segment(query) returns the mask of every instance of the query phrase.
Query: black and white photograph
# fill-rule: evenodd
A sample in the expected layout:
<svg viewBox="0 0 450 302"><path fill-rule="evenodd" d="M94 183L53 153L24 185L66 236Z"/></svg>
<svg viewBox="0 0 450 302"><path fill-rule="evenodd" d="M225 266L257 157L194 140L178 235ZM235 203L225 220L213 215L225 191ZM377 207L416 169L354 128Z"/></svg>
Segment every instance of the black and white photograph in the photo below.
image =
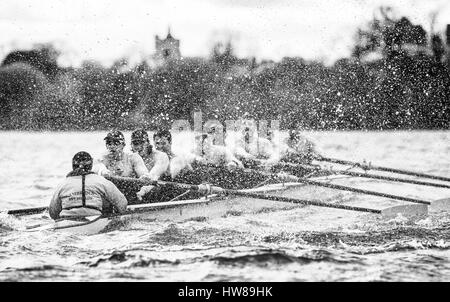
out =
<svg viewBox="0 0 450 302"><path fill-rule="evenodd" d="M293 288L301 283L450 282L450 0L0 0L0 283L152 283L171 284L163 294L168 298L194 297L208 300L237 297L280 297L287 292L278 286L287 282Z"/></svg>

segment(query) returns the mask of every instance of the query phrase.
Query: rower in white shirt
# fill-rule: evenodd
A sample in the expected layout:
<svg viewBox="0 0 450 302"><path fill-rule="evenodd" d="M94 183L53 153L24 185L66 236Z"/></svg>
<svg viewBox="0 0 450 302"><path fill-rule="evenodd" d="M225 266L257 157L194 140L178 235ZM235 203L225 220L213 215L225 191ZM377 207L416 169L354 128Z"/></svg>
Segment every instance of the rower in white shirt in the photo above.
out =
<svg viewBox="0 0 450 302"><path fill-rule="evenodd" d="M269 132L268 138L259 137L250 127L246 126L234 142L233 153L237 158L241 160L247 165L253 166L256 165L269 165L277 162L280 160L280 156L278 148L273 141L273 132Z"/></svg>
<svg viewBox="0 0 450 302"><path fill-rule="evenodd" d="M212 144L212 138L208 134L204 133L196 136L196 161L204 164L216 166L221 167L225 167L228 169L233 170L237 168L244 168L242 162L233 155L232 151L225 146Z"/></svg>
<svg viewBox="0 0 450 302"><path fill-rule="evenodd" d="M284 140L282 145L280 149L280 160L282 161L294 163L310 163L316 157L320 155L316 150L314 143L313 143L305 137L301 135L300 130L293 130L289 130L288 135Z"/></svg>
<svg viewBox="0 0 450 302"><path fill-rule="evenodd" d="M125 139L123 133L117 130L115 130L108 133L104 139L105 141L107 151L97 158L95 159L92 171L97 174L104 176L110 175L115 176L132 177L136 178L147 177L149 172L143 160L139 154L131 153L124 151L125 143Z"/></svg>
<svg viewBox="0 0 450 302"><path fill-rule="evenodd" d="M168 155L164 152L154 149L150 142L148 134L144 129L138 129L133 131L131 135L131 148L132 152L139 154L142 158L146 166L149 171L149 178L152 180L159 180L169 168L169 159Z"/></svg>
<svg viewBox="0 0 450 302"><path fill-rule="evenodd" d="M182 154L175 154L172 149L172 136L170 131L165 129L160 129L154 133L153 138L154 143L157 150L163 152L167 154L169 159L169 166L165 173L173 179L184 170L192 170L191 164L195 159L195 155L191 153L187 150Z"/></svg>

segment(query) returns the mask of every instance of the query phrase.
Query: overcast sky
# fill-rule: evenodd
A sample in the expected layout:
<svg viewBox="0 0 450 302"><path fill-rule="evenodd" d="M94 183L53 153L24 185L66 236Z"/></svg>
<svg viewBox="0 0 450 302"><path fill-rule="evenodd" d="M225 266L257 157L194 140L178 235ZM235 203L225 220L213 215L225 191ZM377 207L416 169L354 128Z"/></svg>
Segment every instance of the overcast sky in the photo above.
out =
<svg viewBox="0 0 450 302"><path fill-rule="evenodd" d="M11 49L20 48L29 49L35 43L51 42L62 51L60 64L77 66L82 60L91 59L106 65L110 64L116 59L126 56L136 61L155 52L154 35L165 37L169 26L174 37L181 40L180 48L182 56L208 56L215 41L231 39L235 47L235 51L239 57L255 56L258 60L266 59L278 60L285 56L298 56L308 59L321 59L329 63L340 57L348 56L350 47L356 28L365 24L371 19L377 7L384 5L392 6L399 15L409 17L413 23L423 25L428 32L431 24L430 13L438 12L434 30L444 32L446 23L450 23L450 0L249 0L38 0L0 0L0 56L1 60Z"/></svg>

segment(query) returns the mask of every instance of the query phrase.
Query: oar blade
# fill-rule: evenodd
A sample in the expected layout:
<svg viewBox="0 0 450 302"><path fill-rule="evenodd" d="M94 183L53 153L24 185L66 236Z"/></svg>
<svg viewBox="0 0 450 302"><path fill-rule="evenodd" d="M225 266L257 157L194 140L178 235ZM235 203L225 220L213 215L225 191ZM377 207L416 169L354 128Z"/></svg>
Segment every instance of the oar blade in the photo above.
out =
<svg viewBox="0 0 450 302"><path fill-rule="evenodd" d="M393 218L398 217L396 216L400 214L404 217L410 218L411 217L419 217L428 215L428 207L427 205L419 204L410 204L406 205L402 205L394 206L381 210L381 214L383 218Z"/></svg>
<svg viewBox="0 0 450 302"><path fill-rule="evenodd" d="M19 216L24 215L31 215L40 213L45 211L48 210L48 207L37 207L33 208L27 208L17 209L7 210L6 214Z"/></svg>
<svg viewBox="0 0 450 302"><path fill-rule="evenodd" d="M450 198L443 198L445 199L441 199L432 201L430 207L429 205L429 210L433 212L439 212L443 211L450 212Z"/></svg>

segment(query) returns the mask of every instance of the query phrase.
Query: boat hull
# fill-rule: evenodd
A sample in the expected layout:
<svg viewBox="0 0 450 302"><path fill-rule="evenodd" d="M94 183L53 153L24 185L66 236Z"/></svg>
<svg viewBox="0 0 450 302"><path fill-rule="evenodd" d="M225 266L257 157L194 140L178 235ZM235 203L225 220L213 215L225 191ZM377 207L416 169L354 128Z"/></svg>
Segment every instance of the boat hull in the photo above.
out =
<svg viewBox="0 0 450 302"><path fill-rule="evenodd" d="M79 221L67 219L60 220L50 224L32 229L27 231L38 231L49 230L76 234L89 235L110 231L114 229L116 225L121 225L124 220L170 221L175 223L190 220L202 220L222 217L233 216L271 211L285 210L299 207L300 205L262 199L210 195L210 196L194 199L133 205L129 206L126 213L122 214L111 215L106 217L99 216L87 217L85 221ZM300 184L296 183L287 183L285 184L273 184L253 189L241 190L243 191L264 193L269 192L273 193L285 190Z"/></svg>

